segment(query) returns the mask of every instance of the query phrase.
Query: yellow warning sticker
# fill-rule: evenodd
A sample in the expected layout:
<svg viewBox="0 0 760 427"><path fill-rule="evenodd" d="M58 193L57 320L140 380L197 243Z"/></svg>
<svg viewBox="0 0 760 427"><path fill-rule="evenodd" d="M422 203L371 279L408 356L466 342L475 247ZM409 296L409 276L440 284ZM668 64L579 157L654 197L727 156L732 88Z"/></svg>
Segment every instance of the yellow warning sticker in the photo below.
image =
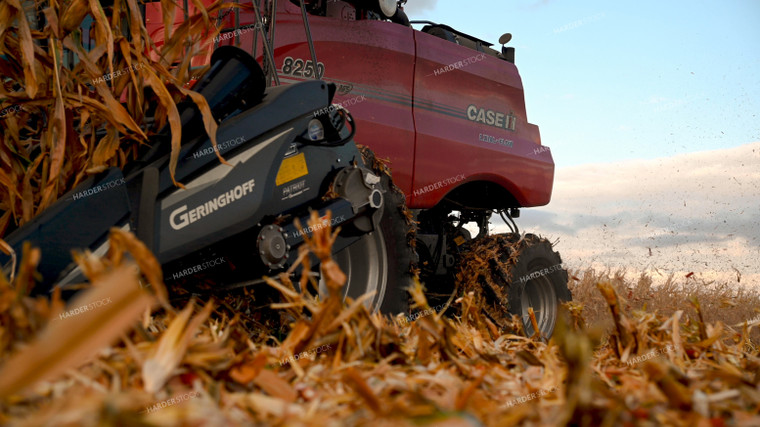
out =
<svg viewBox="0 0 760 427"><path fill-rule="evenodd" d="M276 178L276 185L279 186L286 183L307 175L309 175L304 152L297 155L283 160L278 171Z"/></svg>
<svg viewBox="0 0 760 427"><path fill-rule="evenodd" d="M462 236L456 236L458 237L454 238L454 242L458 245L456 246L460 246L466 242L466 239Z"/></svg>

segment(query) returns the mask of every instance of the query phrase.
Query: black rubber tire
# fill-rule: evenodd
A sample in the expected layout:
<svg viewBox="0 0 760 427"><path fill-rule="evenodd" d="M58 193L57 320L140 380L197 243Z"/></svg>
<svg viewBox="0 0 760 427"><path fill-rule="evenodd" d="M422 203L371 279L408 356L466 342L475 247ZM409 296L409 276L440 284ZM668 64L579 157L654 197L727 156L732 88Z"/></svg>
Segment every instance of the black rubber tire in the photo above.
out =
<svg viewBox="0 0 760 427"><path fill-rule="evenodd" d="M532 323L525 315L524 309L532 304L524 298L530 298L533 302L537 299L535 295L545 289L545 302L534 309L541 334L548 339L552 335L557 320L559 306L562 302L571 301L572 296L568 286L568 271L563 267L561 257L553 248L549 241L532 234L526 234L524 240L528 244L522 247L517 262L512 269L508 296L510 313L515 314L522 317L526 335L531 336L534 331ZM548 297L553 293L553 298Z"/></svg>
<svg viewBox="0 0 760 427"><path fill-rule="evenodd" d="M405 313L408 309L408 290L414 283L416 276L417 256L414 246L416 235L416 229L415 224L408 213L403 192L393 183L390 171L382 162L378 161L373 152L368 147L359 147L365 166L370 169L381 178L380 186L384 197L380 227L388 260L386 267L386 276L385 295L379 308L382 313L389 314Z"/></svg>
<svg viewBox="0 0 760 427"><path fill-rule="evenodd" d="M557 318L559 306L562 302L573 300L568 285L568 275L562 264L561 258L547 239L531 234L526 234L522 239L520 235L511 233L486 236L474 240L468 244L468 250L474 251L484 248L494 249L499 256L488 260L488 267L477 270L479 277L474 278L482 290L488 306L501 308L508 316L516 315L522 318L526 336L533 336L534 329L527 313L527 307L533 307L542 337L549 339L553 333ZM501 326L506 326L507 316L500 316L498 312L485 312ZM461 258L460 262L471 262L471 258L466 255ZM499 289L492 289L488 282L495 284ZM460 265L460 269L467 266Z"/></svg>

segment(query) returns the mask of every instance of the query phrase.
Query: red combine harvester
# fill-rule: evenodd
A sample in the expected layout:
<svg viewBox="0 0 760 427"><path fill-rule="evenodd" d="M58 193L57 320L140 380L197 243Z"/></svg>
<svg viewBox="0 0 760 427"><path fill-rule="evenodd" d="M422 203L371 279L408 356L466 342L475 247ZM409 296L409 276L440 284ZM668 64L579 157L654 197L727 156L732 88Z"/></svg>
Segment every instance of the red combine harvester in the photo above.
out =
<svg viewBox="0 0 760 427"><path fill-rule="evenodd" d="M571 300L562 261L549 242L532 235L520 238L513 217L519 217L519 208L545 205L550 201L554 174L554 163L549 148L542 146L538 127L528 122L521 79L515 63L515 49L504 45L512 39L510 33L500 37L501 52L491 48L492 44L443 25L430 22L410 22L403 10L404 1L386 0L342 1L333 0L285 1L256 1L253 12L230 8L215 16L220 35L208 41L208 52L193 59L193 66L204 66L212 50L225 45L235 45L251 53L266 68L268 84L293 84L315 78L334 83L338 88L333 102L349 110L357 121L355 143L368 146L379 158L388 159L395 184L405 193L407 206L412 209L418 222L416 247L423 280L431 294L448 296L453 289L451 280L473 238L463 225L475 221L480 231L475 239L487 237L489 220L493 212L498 212L513 232L493 243L513 246L519 241L521 254L516 265L496 262L480 281L485 288L495 281L504 291L483 292L496 311L501 310L521 316L529 333L535 330L529 319L528 308L534 309L539 330L548 337L553 331L559 301ZM164 33L159 3L146 4L146 27L159 49ZM195 11L191 4L175 11L175 26ZM425 24L419 32L411 24ZM505 269L511 277L503 279ZM505 247L502 254L512 253Z"/></svg>
<svg viewBox="0 0 760 427"><path fill-rule="evenodd" d="M501 51L492 49L490 44L446 26L424 21L422 31L412 29L399 1L263 1L223 9L211 17L221 31L208 37L190 60L198 75L189 84L207 100L218 127L214 149L194 103L179 102L183 138L175 175L170 172L171 132L167 127L153 136L124 171L114 167L88 179L5 239L19 253L25 241L45 249L36 294L83 282L85 277L70 257L71 250L88 249L98 254L106 252L112 226L133 232L157 256L167 280L181 287L210 282L215 291L262 283L261 276L284 272L296 263L299 249L312 228L299 228L315 210L327 225L341 229L333 248L335 260L349 278L343 292L354 299L369 294L366 305L390 314L409 310L407 291L418 271L432 306L470 290L485 299L484 312L505 328L514 314L521 317L526 334L552 335L560 302L571 299L561 258L546 239L519 232L514 221L520 208L546 205L551 197L554 169L551 152L541 144L538 128L527 120L522 86L507 33L500 38ZM160 54L165 32L160 2L144 3L145 24ZM187 0L173 11L176 28L198 11ZM489 235L489 219L497 212L512 232ZM12 275L16 265L0 257L4 270ZM479 231L474 237L464 226L472 222ZM213 152L222 154L229 163L221 164ZM185 190L173 185L173 177L184 184Z"/></svg>

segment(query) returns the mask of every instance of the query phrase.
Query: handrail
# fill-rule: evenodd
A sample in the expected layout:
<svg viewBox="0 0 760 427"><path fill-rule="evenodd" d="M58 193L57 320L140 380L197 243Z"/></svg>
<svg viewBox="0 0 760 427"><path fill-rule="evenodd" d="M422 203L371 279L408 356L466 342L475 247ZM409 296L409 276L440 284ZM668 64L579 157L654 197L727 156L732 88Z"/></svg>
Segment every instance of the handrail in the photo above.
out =
<svg viewBox="0 0 760 427"><path fill-rule="evenodd" d="M259 8L256 2L258 0L251 0L253 6L256 19L256 26L261 34L263 47L265 56L265 61L267 66L266 73L267 86L269 86L273 77L276 84L279 87L280 81L275 66L272 54L272 46L267 39L267 37L261 17Z"/></svg>
<svg viewBox="0 0 760 427"><path fill-rule="evenodd" d="M312 60L313 69L314 73L313 72L314 79L318 79L318 71L319 69L315 51L309 23L305 7L305 4L303 0L300 0L300 6L305 30L308 44Z"/></svg>

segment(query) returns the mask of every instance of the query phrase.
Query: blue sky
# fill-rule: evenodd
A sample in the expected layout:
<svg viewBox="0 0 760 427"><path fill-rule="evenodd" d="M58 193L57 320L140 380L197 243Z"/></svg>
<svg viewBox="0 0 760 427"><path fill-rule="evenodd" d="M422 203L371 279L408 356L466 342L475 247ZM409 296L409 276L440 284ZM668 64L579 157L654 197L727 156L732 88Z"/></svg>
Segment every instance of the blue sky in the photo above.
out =
<svg viewBox="0 0 760 427"><path fill-rule="evenodd" d="M619 2L552 0L495 1L409 0L406 9L411 19L426 19L447 24L462 31L494 43L503 32L511 32L514 39L508 44L517 48L516 62L523 79L529 120L540 126L544 144L550 146L558 167L633 159L650 159L684 153L734 147L760 140L760 0L624 1Z"/></svg>

